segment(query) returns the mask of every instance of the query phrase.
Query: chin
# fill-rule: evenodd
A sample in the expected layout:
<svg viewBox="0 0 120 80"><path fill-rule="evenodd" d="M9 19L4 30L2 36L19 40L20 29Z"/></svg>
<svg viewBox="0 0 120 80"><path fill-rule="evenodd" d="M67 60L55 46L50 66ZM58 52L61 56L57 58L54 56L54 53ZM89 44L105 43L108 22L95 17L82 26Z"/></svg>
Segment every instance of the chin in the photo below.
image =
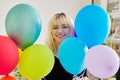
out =
<svg viewBox="0 0 120 80"><path fill-rule="evenodd" d="M60 43L65 39L59 39L58 42Z"/></svg>
<svg viewBox="0 0 120 80"><path fill-rule="evenodd" d="M63 40L59 40L60 44Z"/></svg>
<svg viewBox="0 0 120 80"><path fill-rule="evenodd" d="M61 43L61 42L65 40L67 38L58 38L57 41Z"/></svg>

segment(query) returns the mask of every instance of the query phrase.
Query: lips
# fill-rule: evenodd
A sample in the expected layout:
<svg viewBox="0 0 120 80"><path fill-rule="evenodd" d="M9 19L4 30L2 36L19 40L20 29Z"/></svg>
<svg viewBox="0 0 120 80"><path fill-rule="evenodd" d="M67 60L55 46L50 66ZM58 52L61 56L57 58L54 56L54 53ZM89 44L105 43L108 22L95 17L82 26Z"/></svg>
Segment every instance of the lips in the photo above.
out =
<svg viewBox="0 0 120 80"><path fill-rule="evenodd" d="M64 34L58 34L57 36L58 38L62 38L67 35Z"/></svg>

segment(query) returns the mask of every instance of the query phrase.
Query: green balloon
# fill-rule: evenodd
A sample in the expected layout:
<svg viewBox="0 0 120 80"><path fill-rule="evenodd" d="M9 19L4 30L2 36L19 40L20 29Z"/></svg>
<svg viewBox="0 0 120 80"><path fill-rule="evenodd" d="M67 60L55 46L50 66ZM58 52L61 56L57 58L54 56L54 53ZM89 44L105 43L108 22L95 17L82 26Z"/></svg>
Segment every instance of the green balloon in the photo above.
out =
<svg viewBox="0 0 120 80"><path fill-rule="evenodd" d="M41 30L41 21L39 13L30 5L26 4L19 4L15 6L11 9L10 10L7 15L6 18L5 23L6 31L9 37L13 39L21 49L25 49L27 47L31 45L36 41L40 34Z"/></svg>
<svg viewBox="0 0 120 80"><path fill-rule="evenodd" d="M29 79L36 80L34 79L38 80L37 79L45 77L48 73L50 73L53 67L54 63L54 54L52 52L47 46L39 44L34 44L36 45L33 45L25 49L21 55L19 62L19 69L22 76Z"/></svg>

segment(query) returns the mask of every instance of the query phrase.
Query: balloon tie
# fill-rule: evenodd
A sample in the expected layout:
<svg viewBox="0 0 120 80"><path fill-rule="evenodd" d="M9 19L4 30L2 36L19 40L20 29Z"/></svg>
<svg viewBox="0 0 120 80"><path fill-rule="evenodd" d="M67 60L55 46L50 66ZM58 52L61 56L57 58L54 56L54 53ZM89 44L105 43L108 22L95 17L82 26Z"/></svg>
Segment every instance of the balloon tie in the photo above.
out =
<svg viewBox="0 0 120 80"><path fill-rule="evenodd" d="M81 78L76 75L74 75L72 80L82 80L82 78Z"/></svg>

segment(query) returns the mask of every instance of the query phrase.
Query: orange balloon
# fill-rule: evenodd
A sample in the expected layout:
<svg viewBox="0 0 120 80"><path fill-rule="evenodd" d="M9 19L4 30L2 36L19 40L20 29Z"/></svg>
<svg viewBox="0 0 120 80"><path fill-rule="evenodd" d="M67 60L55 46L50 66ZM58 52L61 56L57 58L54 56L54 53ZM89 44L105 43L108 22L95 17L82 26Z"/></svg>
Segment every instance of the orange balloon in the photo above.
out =
<svg viewBox="0 0 120 80"><path fill-rule="evenodd" d="M19 47L18 49L19 57L20 59L20 57L23 52Z"/></svg>
<svg viewBox="0 0 120 80"><path fill-rule="evenodd" d="M0 79L1 80L15 80L17 79L11 76L7 75L3 77Z"/></svg>

